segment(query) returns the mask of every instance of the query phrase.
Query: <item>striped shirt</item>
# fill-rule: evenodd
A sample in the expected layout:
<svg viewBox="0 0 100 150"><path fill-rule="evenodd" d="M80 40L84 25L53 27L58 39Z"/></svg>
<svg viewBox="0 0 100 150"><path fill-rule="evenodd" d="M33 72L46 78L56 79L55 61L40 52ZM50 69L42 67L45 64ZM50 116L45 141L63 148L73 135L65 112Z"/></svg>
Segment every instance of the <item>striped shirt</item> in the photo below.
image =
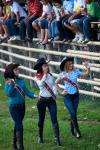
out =
<svg viewBox="0 0 100 150"><path fill-rule="evenodd" d="M32 15L41 16L42 12L42 3L41 5L40 0L29 0L29 11L30 15Z"/></svg>

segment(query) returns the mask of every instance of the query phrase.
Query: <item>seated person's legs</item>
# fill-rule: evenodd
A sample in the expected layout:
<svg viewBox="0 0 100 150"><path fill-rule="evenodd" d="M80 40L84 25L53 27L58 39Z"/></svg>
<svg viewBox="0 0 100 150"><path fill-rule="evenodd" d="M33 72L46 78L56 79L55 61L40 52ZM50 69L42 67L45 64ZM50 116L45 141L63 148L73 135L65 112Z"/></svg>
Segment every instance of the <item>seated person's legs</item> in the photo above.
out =
<svg viewBox="0 0 100 150"><path fill-rule="evenodd" d="M75 39L74 37L73 42L78 42L79 43L83 41L84 40L84 36L80 31L78 24L78 23L80 19L75 19L70 22L70 23L73 28L73 29L75 33Z"/></svg>
<svg viewBox="0 0 100 150"><path fill-rule="evenodd" d="M41 21L41 38L42 44L46 44L48 41L48 20L45 19Z"/></svg>
<svg viewBox="0 0 100 150"><path fill-rule="evenodd" d="M85 37L85 41L87 42L92 39L93 39L93 36L91 28L90 22L94 21L98 21L98 18L92 17L93 16L89 16L85 18L83 22L83 30Z"/></svg>

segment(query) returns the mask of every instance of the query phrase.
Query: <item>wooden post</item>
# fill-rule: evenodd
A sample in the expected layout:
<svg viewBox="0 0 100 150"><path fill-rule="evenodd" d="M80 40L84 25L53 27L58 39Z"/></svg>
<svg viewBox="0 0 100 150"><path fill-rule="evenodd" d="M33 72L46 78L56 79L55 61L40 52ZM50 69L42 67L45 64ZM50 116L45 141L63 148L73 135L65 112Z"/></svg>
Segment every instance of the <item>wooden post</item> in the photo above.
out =
<svg viewBox="0 0 100 150"><path fill-rule="evenodd" d="M13 62L13 57L9 55L9 62ZM10 47L8 47L8 51L11 52L12 52L12 48ZM12 44L12 42L10 41L8 41L8 44Z"/></svg>
<svg viewBox="0 0 100 150"><path fill-rule="evenodd" d="M31 70L33 68L32 63L30 60L28 65ZM33 83L31 79L30 81L30 83L31 89L33 87ZM29 51L29 57L32 58L32 52ZM28 43L28 47L31 47L31 43L29 41ZM30 72L29 71L29 76L33 77L32 76L34 75Z"/></svg>

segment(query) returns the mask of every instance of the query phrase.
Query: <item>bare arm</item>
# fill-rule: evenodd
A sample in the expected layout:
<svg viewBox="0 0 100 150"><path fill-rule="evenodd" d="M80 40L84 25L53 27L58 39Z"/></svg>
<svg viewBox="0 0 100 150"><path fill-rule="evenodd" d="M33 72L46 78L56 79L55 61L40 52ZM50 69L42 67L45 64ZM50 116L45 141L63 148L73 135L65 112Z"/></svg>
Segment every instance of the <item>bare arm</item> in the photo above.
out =
<svg viewBox="0 0 100 150"><path fill-rule="evenodd" d="M16 16L17 22L15 24L17 25L20 21L20 16L18 11L16 14Z"/></svg>

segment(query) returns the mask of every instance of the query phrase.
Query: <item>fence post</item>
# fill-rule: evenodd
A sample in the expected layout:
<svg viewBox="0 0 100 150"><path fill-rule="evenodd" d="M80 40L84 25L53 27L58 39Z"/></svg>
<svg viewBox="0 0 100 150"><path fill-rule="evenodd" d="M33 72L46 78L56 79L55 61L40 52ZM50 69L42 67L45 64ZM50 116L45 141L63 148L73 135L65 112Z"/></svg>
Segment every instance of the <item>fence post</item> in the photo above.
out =
<svg viewBox="0 0 100 150"><path fill-rule="evenodd" d="M31 68L32 69L33 68L32 63L30 60L28 65L30 69ZM33 52L29 51L29 57L32 58L32 53ZM33 86L33 84L31 80L30 79L30 83L31 89ZM31 43L29 41L28 43L28 47L31 47ZM29 72L29 76L33 77L31 76L33 76L32 72Z"/></svg>
<svg viewBox="0 0 100 150"><path fill-rule="evenodd" d="M12 62L13 62L13 57L11 56L9 56L9 61ZM12 48L10 47L8 47L8 52L12 52ZM7 42L10 44L12 44L12 42L10 41Z"/></svg>

